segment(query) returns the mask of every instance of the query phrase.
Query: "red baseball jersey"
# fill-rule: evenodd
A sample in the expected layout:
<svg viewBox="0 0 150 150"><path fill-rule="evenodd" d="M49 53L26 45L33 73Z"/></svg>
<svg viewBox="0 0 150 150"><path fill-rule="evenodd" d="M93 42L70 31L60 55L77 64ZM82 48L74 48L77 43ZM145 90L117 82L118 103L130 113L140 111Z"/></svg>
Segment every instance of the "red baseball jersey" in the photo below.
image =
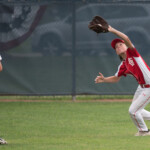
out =
<svg viewBox="0 0 150 150"><path fill-rule="evenodd" d="M127 55L126 59L123 61L121 63L118 68L118 70L115 75L116 76L120 77L121 76L127 76L125 75L130 74L134 76L139 84L150 84L150 69L136 49L137 48L132 49L128 48L126 53Z"/></svg>

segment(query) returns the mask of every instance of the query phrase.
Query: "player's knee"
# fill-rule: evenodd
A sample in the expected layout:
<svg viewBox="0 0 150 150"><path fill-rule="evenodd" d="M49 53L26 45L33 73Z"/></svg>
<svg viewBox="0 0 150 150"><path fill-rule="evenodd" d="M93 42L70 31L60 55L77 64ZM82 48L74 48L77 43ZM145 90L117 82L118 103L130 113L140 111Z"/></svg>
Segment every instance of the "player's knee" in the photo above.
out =
<svg viewBox="0 0 150 150"><path fill-rule="evenodd" d="M140 112L141 111L135 111L135 109L130 108L129 111L130 116L134 117L138 117Z"/></svg>
<svg viewBox="0 0 150 150"><path fill-rule="evenodd" d="M135 115L135 113L134 109L130 108L129 109L129 113L131 116Z"/></svg>

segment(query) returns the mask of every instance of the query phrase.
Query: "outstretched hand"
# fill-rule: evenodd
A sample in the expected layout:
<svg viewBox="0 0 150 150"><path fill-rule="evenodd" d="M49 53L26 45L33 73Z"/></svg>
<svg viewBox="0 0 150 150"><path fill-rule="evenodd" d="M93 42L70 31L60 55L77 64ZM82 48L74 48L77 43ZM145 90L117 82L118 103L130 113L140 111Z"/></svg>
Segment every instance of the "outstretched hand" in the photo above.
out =
<svg viewBox="0 0 150 150"><path fill-rule="evenodd" d="M95 83L100 83L104 82L104 78L103 74L99 72L99 77L98 75L95 79Z"/></svg>

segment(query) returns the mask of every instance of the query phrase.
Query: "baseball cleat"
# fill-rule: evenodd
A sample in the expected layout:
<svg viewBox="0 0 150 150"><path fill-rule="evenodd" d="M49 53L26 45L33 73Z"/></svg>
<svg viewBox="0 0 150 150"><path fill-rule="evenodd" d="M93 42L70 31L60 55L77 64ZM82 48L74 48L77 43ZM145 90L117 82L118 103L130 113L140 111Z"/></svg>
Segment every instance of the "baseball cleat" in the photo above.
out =
<svg viewBox="0 0 150 150"><path fill-rule="evenodd" d="M150 136L150 131L149 130L147 131L140 131L135 134L135 136Z"/></svg>
<svg viewBox="0 0 150 150"><path fill-rule="evenodd" d="M7 144L7 141L3 140L5 139L0 138L0 144L5 145L3 144Z"/></svg>

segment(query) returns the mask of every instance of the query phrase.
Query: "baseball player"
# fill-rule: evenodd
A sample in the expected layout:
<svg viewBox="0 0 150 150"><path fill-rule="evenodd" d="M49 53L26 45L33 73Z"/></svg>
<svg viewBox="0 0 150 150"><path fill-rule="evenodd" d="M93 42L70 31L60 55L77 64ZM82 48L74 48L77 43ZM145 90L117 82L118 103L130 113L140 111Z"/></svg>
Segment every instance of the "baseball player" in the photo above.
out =
<svg viewBox="0 0 150 150"><path fill-rule="evenodd" d="M5 139L0 138L0 144L7 144L7 141L3 140ZM1 62L2 60L1 54L0 56L0 71L2 71L3 67Z"/></svg>
<svg viewBox="0 0 150 150"><path fill-rule="evenodd" d="M150 112L144 109L146 105L150 102L150 69L136 49L128 37L128 36L121 32L115 29L109 25L108 28L108 32L110 32L114 34L120 38L118 38L113 40L111 43L112 48L114 49L116 53L121 59L122 60L115 75L107 77L104 77L102 73L99 73L99 76L96 77L95 82L96 83L104 83L102 82L110 83L114 83L119 81L122 76L125 76L129 74L134 76L136 79L139 85L136 91L131 105L129 109L129 113L133 122L139 131L134 135L137 136L145 136L150 135L150 132L145 123L144 120L150 120Z"/></svg>

